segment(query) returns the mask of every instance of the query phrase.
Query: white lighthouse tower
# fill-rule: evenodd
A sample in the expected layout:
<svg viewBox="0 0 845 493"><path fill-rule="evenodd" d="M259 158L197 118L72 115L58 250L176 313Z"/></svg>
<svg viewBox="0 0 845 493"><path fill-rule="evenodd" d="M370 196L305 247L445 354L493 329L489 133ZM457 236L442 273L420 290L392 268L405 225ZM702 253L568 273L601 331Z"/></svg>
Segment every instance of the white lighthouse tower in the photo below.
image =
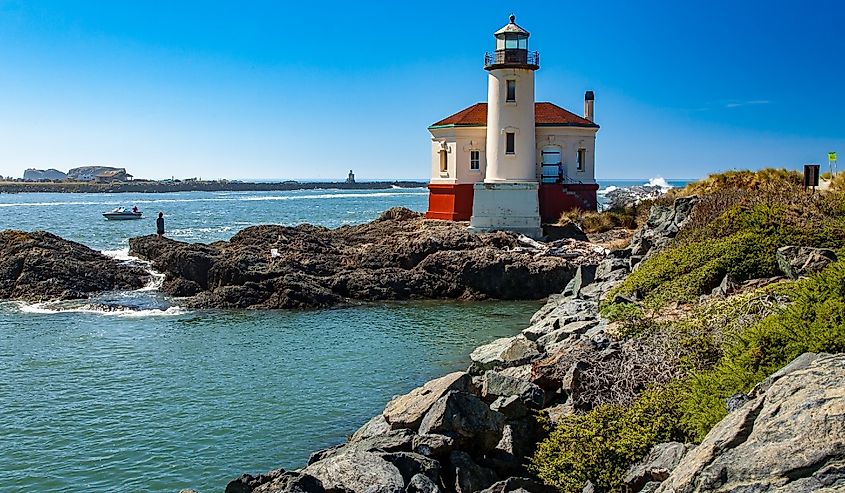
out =
<svg viewBox="0 0 845 493"><path fill-rule="evenodd" d="M539 206L535 127L534 71L539 68L539 54L528 50L529 33L515 23L515 16L511 15L509 23L495 33L496 51L485 56L485 68L488 72L488 92L486 142L485 146L487 165L484 181L474 185L474 196L470 227L482 231L505 230L522 233L535 238L542 237Z"/></svg>

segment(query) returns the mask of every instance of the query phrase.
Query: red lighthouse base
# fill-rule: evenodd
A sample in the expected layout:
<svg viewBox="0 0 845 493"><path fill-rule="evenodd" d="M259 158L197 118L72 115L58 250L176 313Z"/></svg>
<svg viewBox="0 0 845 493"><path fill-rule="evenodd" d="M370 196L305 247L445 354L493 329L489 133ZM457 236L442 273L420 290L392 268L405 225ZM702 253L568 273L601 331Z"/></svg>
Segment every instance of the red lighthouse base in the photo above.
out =
<svg viewBox="0 0 845 493"><path fill-rule="evenodd" d="M575 209L590 211L596 211L598 207L597 196L598 184L561 184L541 183L539 190L539 202L541 219L543 223L556 223L559 219L563 212Z"/></svg>
<svg viewBox="0 0 845 493"><path fill-rule="evenodd" d="M469 221L472 215L473 195L473 184L429 184L429 207L425 217L432 219L440 219L460 221Z"/></svg>

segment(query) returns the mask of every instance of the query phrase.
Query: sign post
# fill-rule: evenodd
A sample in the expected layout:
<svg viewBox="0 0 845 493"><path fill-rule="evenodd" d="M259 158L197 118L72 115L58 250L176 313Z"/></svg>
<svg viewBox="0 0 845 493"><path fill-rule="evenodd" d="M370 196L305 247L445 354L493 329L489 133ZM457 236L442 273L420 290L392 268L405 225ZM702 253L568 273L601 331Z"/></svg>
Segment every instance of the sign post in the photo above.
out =
<svg viewBox="0 0 845 493"><path fill-rule="evenodd" d="M829 169L830 167L831 178L835 175L836 169L837 153L834 151L828 153Z"/></svg>

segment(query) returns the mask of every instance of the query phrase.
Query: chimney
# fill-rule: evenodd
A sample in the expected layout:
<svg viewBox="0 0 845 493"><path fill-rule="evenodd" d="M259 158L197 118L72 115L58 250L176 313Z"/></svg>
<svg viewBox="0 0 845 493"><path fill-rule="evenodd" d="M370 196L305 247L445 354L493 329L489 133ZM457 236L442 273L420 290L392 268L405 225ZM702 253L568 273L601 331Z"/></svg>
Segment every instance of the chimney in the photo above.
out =
<svg viewBox="0 0 845 493"><path fill-rule="evenodd" d="M595 99L593 91L586 91L585 95L584 106L584 118L592 122L594 121L594 99Z"/></svg>

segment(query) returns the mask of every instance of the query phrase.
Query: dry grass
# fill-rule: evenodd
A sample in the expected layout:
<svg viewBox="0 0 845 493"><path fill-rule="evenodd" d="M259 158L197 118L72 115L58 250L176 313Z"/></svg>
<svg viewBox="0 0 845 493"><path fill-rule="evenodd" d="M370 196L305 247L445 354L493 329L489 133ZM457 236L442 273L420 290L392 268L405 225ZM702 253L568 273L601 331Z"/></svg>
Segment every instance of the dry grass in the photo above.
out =
<svg viewBox="0 0 845 493"><path fill-rule="evenodd" d="M577 210L568 211L563 213L557 224L564 225L571 222L576 224L586 233L601 233L614 229L623 228L632 230L637 228L637 221L636 210L632 209L631 210L619 211L614 210L601 212Z"/></svg>

